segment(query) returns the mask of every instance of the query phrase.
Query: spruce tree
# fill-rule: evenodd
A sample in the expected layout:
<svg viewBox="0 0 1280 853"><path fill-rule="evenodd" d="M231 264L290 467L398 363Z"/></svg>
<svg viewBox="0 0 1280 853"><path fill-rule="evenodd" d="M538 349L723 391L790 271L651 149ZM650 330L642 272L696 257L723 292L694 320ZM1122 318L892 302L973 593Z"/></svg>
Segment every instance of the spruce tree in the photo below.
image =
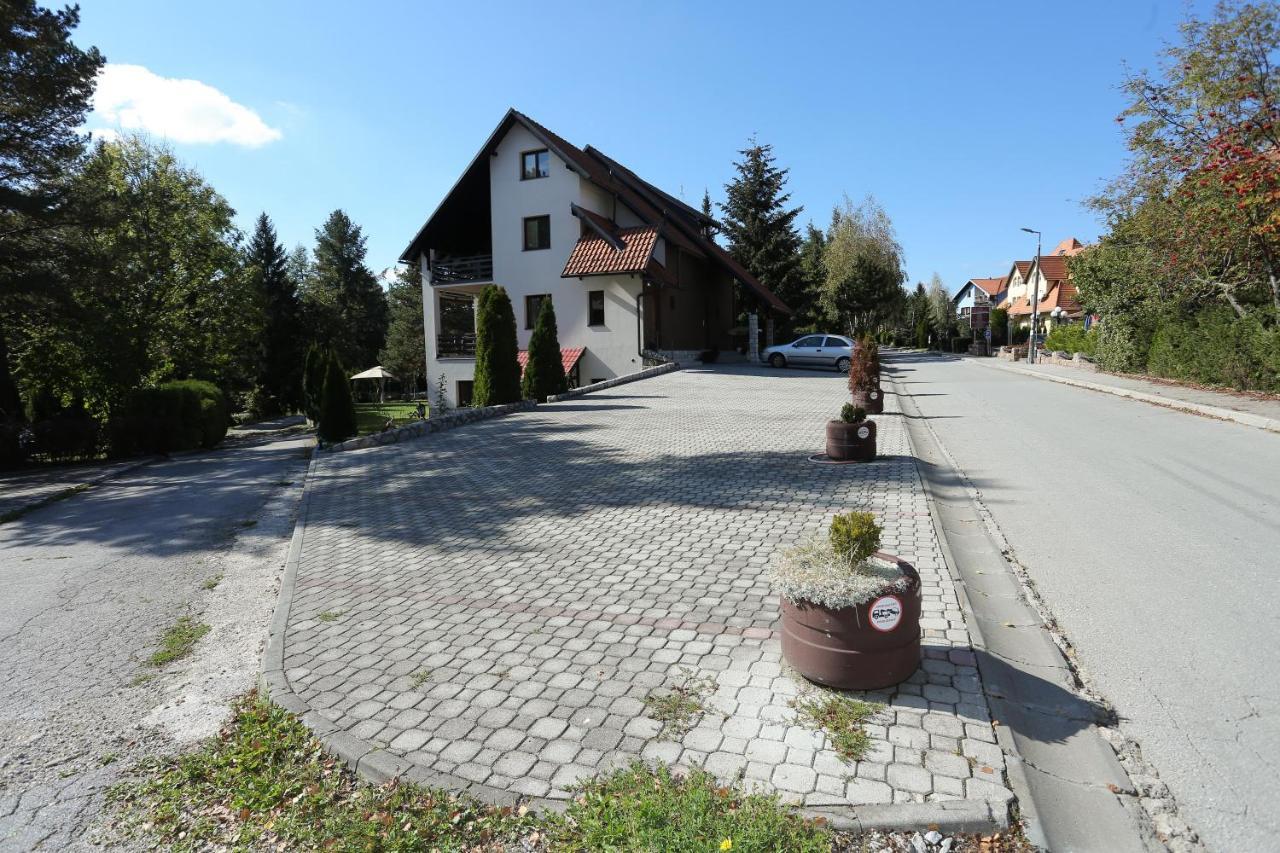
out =
<svg viewBox="0 0 1280 853"><path fill-rule="evenodd" d="M379 358L379 362L405 383L406 388L417 392L420 378L425 376L425 339L422 282L419 267L414 264L399 268L388 292L390 319L385 347Z"/></svg>
<svg viewBox="0 0 1280 853"><path fill-rule="evenodd" d="M730 254L788 306L813 300L805 292L810 286L803 273L799 251L801 241L794 222L802 207L786 208L791 195L784 190L789 170L776 167L772 146L759 144L753 136L747 148L740 151L743 160L734 164L738 176L725 186L727 200L720 206L724 214L722 223ZM751 292L740 293L746 306L755 306L758 300Z"/></svg>
<svg viewBox="0 0 1280 853"><path fill-rule="evenodd" d="M373 366L385 342L388 322L388 307L385 293L372 272L365 264L366 239L361 230L342 210L335 210L317 232L314 262L308 296L317 302L331 306L336 313L336 325L331 331L331 344L345 365L357 365L360 370Z"/></svg>
<svg viewBox="0 0 1280 853"><path fill-rule="evenodd" d="M302 363L300 311L296 280L291 277L288 258L267 215L263 212L259 217L245 254L245 263L264 307L264 329L260 340L258 365L255 387L259 414L268 416L295 410L302 404Z"/></svg>
<svg viewBox="0 0 1280 853"><path fill-rule="evenodd" d="M565 375L558 337L556 318L551 298L544 298L541 304L530 341L527 361L521 383L521 391L524 398L543 402L549 396L567 391L567 379Z"/></svg>
<svg viewBox="0 0 1280 853"><path fill-rule="evenodd" d="M473 406L480 407L516 402L521 399L520 374L517 356L518 350L514 312L505 289L497 285L487 285L482 292L477 307L476 364L473 389Z"/></svg>
<svg viewBox="0 0 1280 853"><path fill-rule="evenodd" d="M345 370L336 354L331 352L326 359L326 364L318 429L318 435L324 441L330 443L337 442L356 435L357 431L356 413L349 383Z"/></svg>

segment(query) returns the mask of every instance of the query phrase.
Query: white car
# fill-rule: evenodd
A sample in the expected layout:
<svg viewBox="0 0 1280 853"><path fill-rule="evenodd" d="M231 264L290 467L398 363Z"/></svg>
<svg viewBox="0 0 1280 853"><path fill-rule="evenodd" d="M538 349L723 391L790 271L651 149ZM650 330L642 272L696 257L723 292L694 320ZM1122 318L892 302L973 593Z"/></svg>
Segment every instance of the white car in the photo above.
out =
<svg viewBox="0 0 1280 853"><path fill-rule="evenodd" d="M818 366L833 367L838 371L843 373L848 371L851 363L853 341L847 337L823 334L813 334L804 336L790 343L766 348L761 355L762 359L775 368L792 365L797 366Z"/></svg>

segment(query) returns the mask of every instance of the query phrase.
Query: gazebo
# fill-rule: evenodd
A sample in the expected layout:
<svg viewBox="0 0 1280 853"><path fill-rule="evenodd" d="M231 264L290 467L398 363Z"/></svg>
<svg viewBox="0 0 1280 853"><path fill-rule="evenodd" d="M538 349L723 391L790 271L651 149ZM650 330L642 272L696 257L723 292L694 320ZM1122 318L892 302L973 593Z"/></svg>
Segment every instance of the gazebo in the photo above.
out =
<svg viewBox="0 0 1280 853"><path fill-rule="evenodd" d="M377 380L379 392L379 403L385 403L385 379L396 379L391 373L381 366L375 366L350 377L351 381L360 380Z"/></svg>

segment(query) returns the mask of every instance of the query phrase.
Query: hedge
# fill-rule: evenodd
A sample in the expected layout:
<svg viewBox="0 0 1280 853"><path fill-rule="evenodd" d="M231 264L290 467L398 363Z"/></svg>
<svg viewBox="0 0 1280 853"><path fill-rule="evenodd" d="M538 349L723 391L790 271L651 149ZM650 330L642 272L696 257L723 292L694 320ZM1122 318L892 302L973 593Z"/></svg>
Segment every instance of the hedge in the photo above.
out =
<svg viewBox="0 0 1280 853"><path fill-rule="evenodd" d="M1074 323L1055 327L1046 338L1044 344L1044 349L1051 351L1063 351L1073 354L1079 352L1089 356L1094 356L1096 352L1098 343L1098 335L1096 327L1086 331L1082 324Z"/></svg>
<svg viewBox="0 0 1280 853"><path fill-rule="evenodd" d="M1228 307L1213 307L1193 315L1169 314L1157 317L1146 356L1146 372L1153 376L1240 389L1280 392L1280 325L1263 323L1257 316L1239 317Z"/></svg>
<svg viewBox="0 0 1280 853"><path fill-rule="evenodd" d="M120 412L114 414L109 423L109 446L113 456L126 456L141 453L164 453L216 446L225 436L229 425L229 415L226 397L215 384L198 380L181 380L165 383L156 387L136 390L128 396Z"/></svg>

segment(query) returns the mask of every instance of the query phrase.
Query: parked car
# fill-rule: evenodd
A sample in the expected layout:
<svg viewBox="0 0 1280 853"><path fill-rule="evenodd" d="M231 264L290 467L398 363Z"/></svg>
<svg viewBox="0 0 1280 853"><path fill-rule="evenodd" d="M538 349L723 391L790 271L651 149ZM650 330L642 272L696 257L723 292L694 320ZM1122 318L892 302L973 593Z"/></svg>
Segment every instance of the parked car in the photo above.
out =
<svg viewBox="0 0 1280 853"><path fill-rule="evenodd" d="M813 334L804 336L790 343L766 348L761 355L762 359L775 368L779 368L790 365L799 366L820 366L833 367L840 372L847 372L851 363L853 341L847 337L823 334Z"/></svg>

